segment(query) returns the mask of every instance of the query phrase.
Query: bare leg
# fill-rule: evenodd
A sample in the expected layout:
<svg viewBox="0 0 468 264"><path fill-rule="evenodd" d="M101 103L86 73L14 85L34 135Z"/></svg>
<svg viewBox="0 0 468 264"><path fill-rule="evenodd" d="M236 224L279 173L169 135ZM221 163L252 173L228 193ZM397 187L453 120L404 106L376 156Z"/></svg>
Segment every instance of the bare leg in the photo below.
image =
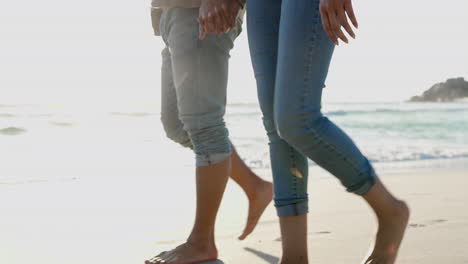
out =
<svg viewBox="0 0 468 264"><path fill-rule="evenodd" d="M280 217L280 222L282 242L282 248L283 254L279 264L308 264L307 235L307 214L301 214L303 215L293 216Z"/></svg>
<svg viewBox="0 0 468 264"><path fill-rule="evenodd" d="M249 211L246 225L242 234L239 239L245 239L254 229L265 209L272 200L272 183L263 180L254 173L242 160L232 145L232 154L230 159L214 165L197 168L197 211L195 224L191 234L187 242L170 251L164 252L145 263L184 264L217 258L217 252L215 244L214 229L216 215L225 187L229 170L233 180L242 187L249 201Z"/></svg>
<svg viewBox="0 0 468 264"><path fill-rule="evenodd" d="M410 214L409 209L405 202L396 199L385 187L378 179L376 183L363 197L368 203L374 211L377 217L378 223L378 228L374 248L371 254L364 263L367 264L391 264L395 263L399 247L404 235Z"/></svg>
<svg viewBox="0 0 468 264"><path fill-rule="evenodd" d="M183 264L195 263L208 260L212 260L217 258L217 251L215 243L214 234L215 220L228 178L229 173L231 169L231 158L228 158L223 161L213 165L198 167L196 171L196 184L197 188L196 215L195 223L187 242L170 251L162 253L159 256L145 262L146 263Z"/></svg>
<svg viewBox="0 0 468 264"><path fill-rule="evenodd" d="M273 196L272 183L263 180L250 169L242 160L233 146L232 147L233 152L231 157L232 165L231 177L244 191L249 201L249 209L246 224L243 233L238 238L241 240L245 239L254 229L265 209L271 201Z"/></svg>
<svg viewBox="0 0 468 264"><path fill-rule="evenodd" d="M385 187L378 178L376 184L363 197L368 203L374 211L377 217L379 226L377 234L374 248L370 256L365 260L364 264L394 264L396 260L397 255L409 218L409 210L407 205L402 201L396 199ZM283 255L280 264L297 263L308 263L307 256L307 215L296 216L280 217L280 222L282 238Z"/></svg>

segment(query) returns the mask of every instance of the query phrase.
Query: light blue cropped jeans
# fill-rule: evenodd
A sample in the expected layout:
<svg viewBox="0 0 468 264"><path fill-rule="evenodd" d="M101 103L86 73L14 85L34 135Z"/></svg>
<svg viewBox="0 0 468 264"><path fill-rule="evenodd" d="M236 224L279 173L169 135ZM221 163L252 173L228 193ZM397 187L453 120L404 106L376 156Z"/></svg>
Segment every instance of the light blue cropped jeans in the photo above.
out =
<svg viewBox="0 0 468 264"><path fill-rule="evenodd" d="M231 144L228 137L228 132L224 120L228 74L229 54L235 39L241 33L241 20L238 20L237 27L221 35L210 34L203 40L199 40L198 8L170 8L164 11L160 19L160 32L166 46L162 53L161 121L168 137L182 146L192 148L196 155L196 167L215 164L224 160L231 155Z"/></svg>
<svg viewBox="0 0 468 264"><path fill-rule="evenodd" d="M263 116L263 122L269 138L270 154L274 186L274 201L279 216L290 216L308 213L308 195L307 191L308 171L308 158L338 178L348 191L361 195L365 194L375 183L375 173L368 160L345 133L321 113L321 97L333 52L334 46L324 31L319 12L319 0L253 0L248 2L247 21L250 52L257 83L258 96Z"/></svg>

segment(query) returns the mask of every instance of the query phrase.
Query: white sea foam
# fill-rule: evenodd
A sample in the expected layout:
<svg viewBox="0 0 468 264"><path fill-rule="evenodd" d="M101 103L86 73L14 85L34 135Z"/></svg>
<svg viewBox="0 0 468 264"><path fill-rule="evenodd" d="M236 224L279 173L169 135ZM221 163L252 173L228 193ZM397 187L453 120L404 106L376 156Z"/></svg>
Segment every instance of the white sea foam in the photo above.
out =
<svg viewBox="0 0 468 264"><path fill-rule="evenodd" d="M150 171L155 173L163 166L170 166L176 162L178 166L189 167L193 166L193 153L166 138L164 130L158 116L160 111L157 105L148 105L142 106L127 106L95 109L24 105L2 106L2 113L9 113L0 118L0 160L2 160L2 173L0 180L8 178L10 182L28 183L53 179L68 179L86 177L105 177L106 173L98 173L105 168L115 168L118 173L131 175L136 173L147 175ZM384 164L404 163L416 161L455 160L468 156L468 103L396 103L330 103L324 105L323 112L352 138L364 154L378 166L388 166ZM231 139L248 165L254 168L270 168L268 140L262 122L262 116L258 104L242 103L228 105L225 118ZM311 166L315 166L311 160Z"/></svg>

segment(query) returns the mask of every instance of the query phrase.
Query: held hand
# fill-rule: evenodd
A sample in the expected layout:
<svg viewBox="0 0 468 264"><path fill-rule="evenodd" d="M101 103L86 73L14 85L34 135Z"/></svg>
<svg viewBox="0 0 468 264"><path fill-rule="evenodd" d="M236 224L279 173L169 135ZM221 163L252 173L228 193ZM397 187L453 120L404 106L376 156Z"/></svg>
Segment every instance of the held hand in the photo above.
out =
<svg viewBox="0 0 468 264"><path fill-rule="evenodd" d="M355 28L358 28L358 24L354 13L351 0L320 0L320 12L323 26L325 31L333 43L338 44L338 38L348 44L348 40L345 35L341 29L342 26L351 37L355 38L355 35L351 27L348 22L348 16Z"/></svg>
<svg viewBox="0 0 468 264"><path fill-rule="evenodd" d="M234 27L239 10L242 8L240 2L237 0L202 0L200 8L198 21L199 25L199 38L204 39L207 34L212 33L221 34Z"/></svg>

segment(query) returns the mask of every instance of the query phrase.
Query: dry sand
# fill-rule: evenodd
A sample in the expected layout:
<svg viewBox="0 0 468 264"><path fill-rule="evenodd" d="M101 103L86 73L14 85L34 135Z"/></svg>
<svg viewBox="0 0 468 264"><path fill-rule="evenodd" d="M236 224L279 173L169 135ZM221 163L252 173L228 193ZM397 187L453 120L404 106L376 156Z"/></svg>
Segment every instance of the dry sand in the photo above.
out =
<svg viewBox="0 0 468 264"><path fill-rule="evenodd" d="M176 245L181 241L190 229L193 211L192 200L185 211L181 209L186 201L178 201L176 196L158 202L168 203L166 209L152 210L158 199L158 188L150 187L151 181L158 183L154 179L132 185L121 179L118 188L91 181L61 182L0 187L0 264L99 264L103 263L122 264L142 263L145 258ZM468 171L436 171L432 172L388 174L381 177L394 194L408 202L412 210L410 223L397 264L415 264L468 263ZM337 264L360 263L369 248L376 228L374 216L360 198L346 192L334 178L319 178L310 179L309 249L310 263L325 264ZM272 205L268 208L254 233L244 241L237 241L236 237L242 230L247 205L241 191L231 182L226 193L218 219L217 230L217 242L222 262L212 262L229 264L246 263L276 263L281 255L281 247L278 222ZM161 226L168 221L181 223L178 227L162 231ZM258 171L262 175L267 175L268 171Z"/></svg>
<svg viewBox="0 0 468 264"><path fill-rule="evenodd" d="M408 202L412 210L410 222L400 253L397 263L410 264L468 263L468 171L458 172L442 172L408 175L410 174L388 175L382 177L384 181L394 193ZM330 264L359 263L365 255L372 241L376 226L374 218L369 208L358 198L344 192L341 187L334 180L321 179L311 182L311 210L309 220L309 247L310 263ZM281 255L281 251L278 225L277 221L261 222L256 232L249 240L240 243L228 238L218 240L222 258L225 263L275 263Z"/></svg>

